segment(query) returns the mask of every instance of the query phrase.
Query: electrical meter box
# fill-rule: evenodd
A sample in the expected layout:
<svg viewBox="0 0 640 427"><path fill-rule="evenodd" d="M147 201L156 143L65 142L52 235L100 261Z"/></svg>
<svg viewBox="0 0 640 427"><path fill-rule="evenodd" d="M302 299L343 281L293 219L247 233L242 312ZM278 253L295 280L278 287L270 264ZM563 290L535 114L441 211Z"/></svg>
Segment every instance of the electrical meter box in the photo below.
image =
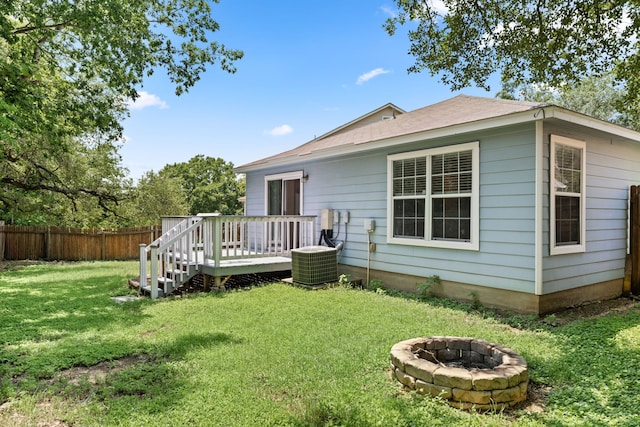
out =
<svg viewBox="0 0 640 427"><path fill-rule="evenodd" d="M334 213L332 209L326 209L326 208L321 210L320 223L320 229L323 230L332 230L334 222L333 217L334 217Z"/></svg>
<svg viewBox="0 0 640 427"><path fill-rule="evenodd" d="M364 219L364 227L365 231L369 232L369 233L374 231L375 229L375 220L370 218L368 219Z"/></svg>

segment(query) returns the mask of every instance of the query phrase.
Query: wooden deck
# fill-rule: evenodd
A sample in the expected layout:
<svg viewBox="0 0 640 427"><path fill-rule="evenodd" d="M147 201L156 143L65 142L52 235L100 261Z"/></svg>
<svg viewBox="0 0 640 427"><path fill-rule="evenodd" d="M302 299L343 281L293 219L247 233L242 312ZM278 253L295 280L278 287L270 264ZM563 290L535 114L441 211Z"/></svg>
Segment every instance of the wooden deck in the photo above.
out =
<svg viewBox="0 0 640 427"><path fill-rule="evenodd" d="M219 266L215 266L215 262L204 262L201 267L201 272L214 277L218 277L242 274L247 274L269 272L282 271L291 269L291 258L284 256L275 256L271 257L235 259L221 260Z"/></svg>
<svg viewBox="0 0 640 427"><path fill-rule="evenodd" d="M221 286L227 278L234 275L262 273L291 270L291 249L313 245L315 238L315 216L272 216L258 217L203 215L191 217L177 217L163 218L163 235L149 246L140 245L140 277L147 277L147 264L150 271L150 284L145 287L153 298L171 293L196 274L201 274L214 279L216 286Z"/></svg>

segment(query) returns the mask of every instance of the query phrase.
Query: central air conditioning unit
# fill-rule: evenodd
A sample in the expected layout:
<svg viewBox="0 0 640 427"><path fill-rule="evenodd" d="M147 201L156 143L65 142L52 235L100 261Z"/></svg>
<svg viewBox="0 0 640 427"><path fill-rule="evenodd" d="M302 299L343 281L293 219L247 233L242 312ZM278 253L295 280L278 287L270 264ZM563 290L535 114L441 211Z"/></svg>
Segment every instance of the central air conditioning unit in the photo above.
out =
<svg viewBox="0 0 640 427"><path fill-rule="evenodd" d="M310 246L291 250L292 256L292 276L293 282L307 286L315 286L323 284L336 282L338 278L337 271L337 256L335 248L320 246Z"/></svg>

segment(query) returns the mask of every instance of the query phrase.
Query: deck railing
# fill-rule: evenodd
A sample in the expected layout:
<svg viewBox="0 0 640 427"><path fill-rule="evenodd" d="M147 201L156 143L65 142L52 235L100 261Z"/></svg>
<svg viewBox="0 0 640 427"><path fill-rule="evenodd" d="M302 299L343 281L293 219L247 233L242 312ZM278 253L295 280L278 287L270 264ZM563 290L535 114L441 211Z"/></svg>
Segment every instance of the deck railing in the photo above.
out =
<svg viewBox="0 0 640 427"><path fill-rule="evenodd" d="M218 267L226 260L267 257L290 256L292 249L313 245L315 237L315 216L239 216L203 215L192 217L163 217L163 230L167 230L161 237L148 246L140 245L140 284L147 275L147 257L150 257L151 296L156 299L158 291L158 278L166 277L169 270L176 271L186 265L200 265L204 263Z"/></svg>

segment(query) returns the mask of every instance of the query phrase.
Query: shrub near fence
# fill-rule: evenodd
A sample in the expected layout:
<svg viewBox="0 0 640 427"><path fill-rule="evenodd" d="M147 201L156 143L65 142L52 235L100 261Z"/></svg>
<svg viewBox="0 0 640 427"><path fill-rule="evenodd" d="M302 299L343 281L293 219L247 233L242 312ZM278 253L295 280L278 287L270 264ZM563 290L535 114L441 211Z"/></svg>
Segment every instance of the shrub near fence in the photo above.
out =
<svg viewBox="0 0 640 427"><path fill-rule="evenodd" d="M4 242L4 245L0 244L0 260L16 260L33 259L56 260L114 260L135 259L139 258L139 247L140 243L149 244L161 235L161 226L134 227L113 230L93 229L78 229L63 227L52 227L6 226L0 225L0 243Z"/></svg>

